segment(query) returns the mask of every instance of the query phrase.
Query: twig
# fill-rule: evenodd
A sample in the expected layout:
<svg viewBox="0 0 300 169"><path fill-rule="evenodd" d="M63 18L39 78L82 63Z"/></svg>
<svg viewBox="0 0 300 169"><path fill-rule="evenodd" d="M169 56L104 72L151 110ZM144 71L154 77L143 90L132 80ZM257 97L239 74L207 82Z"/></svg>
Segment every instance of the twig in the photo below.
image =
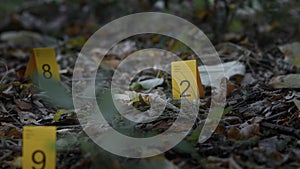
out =
<svg viewBox="0 0 300 169"><path fill-rule="evenodd" d="M261 125L263 127L278 131L280 133L285 134L292 135L298 138L300 138L300 130L289 127L278 125L267 122L262 122Z"/></svg>
<svg viewBox="0 0 300 169"><path fill-rule="evenodd" d="M22 151L22 147L20 146L17 145L19 144L16 144L10 140L7 140L3 138L0 140L0 150L2 149L6 149L16 151ZM17 140L18 142L21 140ZM9 141L9 145L8 143Z"/></svg>
<svg viewBox="0 0 300 169"><path fill-rule="evenodd" d="M10 151L6 153L1 157L0 156L0 161L4 160L5 159L11 155L12 155L12 151Z"/></svg>
<svg viewBox="0 0 300 169"><path fill-rule="evenodd" d="M78 129L82 128L80 124L76 124L78 125L70 125L60 126L56 126L57 129L60 130L58 129L72 128L78 128Z"/></svg>
<svg viewBox="0 0 300 169"><path fill-rule="evenodd" d="M265 120L269 121L267 120L273 120L277 118L278 117L283 116L281 115L285 115L288 113L285 111L281 112L280 112L276 114L265 118Z"/></svg>
<svg viewBox="0 0 300 169"><path fill-rule="evenodd" d="M4 74L0 81L0 83L1 85L8 74L8 67L6 63L2 61L0 61L0 63L4 65L5 69L6 72Z"/></svg>

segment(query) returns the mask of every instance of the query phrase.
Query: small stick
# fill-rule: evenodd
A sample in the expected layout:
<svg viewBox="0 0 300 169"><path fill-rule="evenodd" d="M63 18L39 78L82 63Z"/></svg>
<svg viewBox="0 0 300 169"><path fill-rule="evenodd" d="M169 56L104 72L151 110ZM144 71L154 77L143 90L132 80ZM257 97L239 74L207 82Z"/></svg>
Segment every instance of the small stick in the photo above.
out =
<svg viewBox="0 0 300 169"><path fill-rule="evenodd" d="M277 118L278 117L283 116L281 115L285 115L288 113L285 111L281 112L280 112L271 116L265 118L265 120L273 120Z"/></svg>
<svg viewBox="0 0 300 169"><path fill-rule="evenodd" d="M285 134L293 135L294 136L298 138L300 138L300 130L289 127L278 125L277 125L270 123L266 122L262 122L261 125L263 127L278 131L279 132Z"/></svg>

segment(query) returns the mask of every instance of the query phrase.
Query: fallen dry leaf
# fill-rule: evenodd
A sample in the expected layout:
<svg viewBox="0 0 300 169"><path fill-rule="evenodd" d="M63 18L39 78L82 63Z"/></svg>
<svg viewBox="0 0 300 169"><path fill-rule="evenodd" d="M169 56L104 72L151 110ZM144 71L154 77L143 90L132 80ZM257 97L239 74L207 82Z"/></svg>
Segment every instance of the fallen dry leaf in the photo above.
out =
<svg viewBox="0 0 300 169"><path fill-rule="evenodd" d="M300 100L294 99L293 100L294 103L298 109L299 111L300 109Z"/></svg>
<svg viewBox="0 0 300 169"><path fill-rule="evenodd" d="M284 54L286 58L285 58L289 63L293 64L297 67L300 67L300 43L298 42L292 42L294 43L287 44L280 46L279 47L279 48L283 54Z"/></svg>
<svg viewBox="0 0 300 169"><path fill-rule="evenodd" d="M202 84L206 86L210 86L217 87L218 84L216 84L217 80L224 76L229 79L231 77L237 75L244 75L246 71L245 65L244 64L237 61L233 61L231 62L227 62L222 64L210 66L200 66L198 67ZM207 73L209 72L210 74Z"/></svg>
<svg viewBox="0 0 300 169"><path fill-rule="evenodd" d="M19 129L14 125L9 123L1 122L0 125L0 136L3 137L13 138L18 139L16 138L21 138L22 134L20 129Z"/></svg>
<svg viewBox="0 0 300 169"><path fill-rule="evenodd" d="M287 74L289 75L284 75L276 76L271 79L269 83L269 85L273 86L275 88L300 88L300 74Z"/></svg>
<svg viewBox="0 0 300 169"><path fill-rule="evenodd" d="M29 110L33 107L32 106L31 104L21 100L19 99L15 99L14 97L14 101L18 107L22 110Z"/></svg>
<svg viewBox="0 0 300 169"><path fill-rule="evenodd" d="M233 139L239 140L243 140L256 136L262 136L262 134L260 132L260 127L259 122L261 122L263 118L259 117L255 117L251 119L242 124L238 127L234 126L229 128L227 131L227 137Z"/></svg>
<svg viewBox="0 0 300 169"><path fill-rule="evenodd" d="M14 160L6 162L5 163L11 167L20 168L22 168L22 157L20 156L16 157L15 156Z"/></svg>
<svg viewBox="0 0 300 169"><path fill-rule="evenodd" d="M231 82L227 79L226 80L227 86L226 84L227 88L227 92L226 96L229 97L227 96L231 96L232 92L235 90L240 90L240 87L237 85Z"/></svg>
<svg viewBox="0 0 300 169"><path fill-rule="evenodd" d="M21 122L21 123L26 124L32 124L30 123L38 124L38 122L36 120L37 116L36 118L36 115L30 112L24 111L19 111L18 114L19 118Z"/></svg>
<svg viewBox="0 0 300 169"><path fill-rule="evenodd" d="M121 62L122 61L114 59L112 60L102 60L101 64L105 65L110 66L116 69Z"/></svg>

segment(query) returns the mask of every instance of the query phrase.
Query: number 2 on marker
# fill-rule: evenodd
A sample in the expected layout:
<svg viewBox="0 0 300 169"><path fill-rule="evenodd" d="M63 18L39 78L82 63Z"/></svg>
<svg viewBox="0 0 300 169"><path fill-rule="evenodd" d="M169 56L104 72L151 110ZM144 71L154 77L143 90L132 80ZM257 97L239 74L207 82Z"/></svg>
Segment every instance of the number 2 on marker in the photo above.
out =
<svg viewBox="0 0 300 169"><path fill-rule="evenodd" d="M184 94L187 92L190 87L190 82L187 80L183 80L180 82L180 86L181 86L185 83L188 85L186 87L180 95L180 97L189 97L192 95L190 94Z"/></svg>
<svg viewBox="0 0 300 169"><path fill-rule="evenodd" d="M200 78L197 65L196 60L190 60L186 61L182 61L172 62L171 64L172 84L172 91L173 99L186 99L190 101L191 101L200 97L204 97L204 92L203 87L202 87Z"/></svg>

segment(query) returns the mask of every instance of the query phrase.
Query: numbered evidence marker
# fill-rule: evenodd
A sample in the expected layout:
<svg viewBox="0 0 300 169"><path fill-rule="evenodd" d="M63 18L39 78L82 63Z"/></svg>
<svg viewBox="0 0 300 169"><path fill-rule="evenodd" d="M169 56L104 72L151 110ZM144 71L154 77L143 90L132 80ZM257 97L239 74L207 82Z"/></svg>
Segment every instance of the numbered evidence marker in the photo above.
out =
<svg viewBox="0 0 300 169"><path fill-rule="evenodd" d="M41 75L45 80L50 79L56 80L60 80L58 64L57 65L55 54L55 50L52 48L34 48L33 51L32 55L30 56L29 60L25 74L25 78L26 78L31 75L32 75L32 73L36 72Z"/></svg>
<svg viewBox="0 0 300 169"><path fill-rule="evenodd" d="M181 99L186 99L189 101L191 101L195 99L202 98L204 97L204 91L203 87L201 83L200 77L197 65L196 60L187 60L189 61L184 61L172 62L171 65L172 85L172 92L173 98L174 100Z"/></svg>
<svg viewBox="0 0 300 169"><path fill-rule="evenodd" d="M24 126L23 129L23 149L22 168L25 169L55 169L56 167L56 150L55 146L56 142L56 127L52 126Z"/></svg>

